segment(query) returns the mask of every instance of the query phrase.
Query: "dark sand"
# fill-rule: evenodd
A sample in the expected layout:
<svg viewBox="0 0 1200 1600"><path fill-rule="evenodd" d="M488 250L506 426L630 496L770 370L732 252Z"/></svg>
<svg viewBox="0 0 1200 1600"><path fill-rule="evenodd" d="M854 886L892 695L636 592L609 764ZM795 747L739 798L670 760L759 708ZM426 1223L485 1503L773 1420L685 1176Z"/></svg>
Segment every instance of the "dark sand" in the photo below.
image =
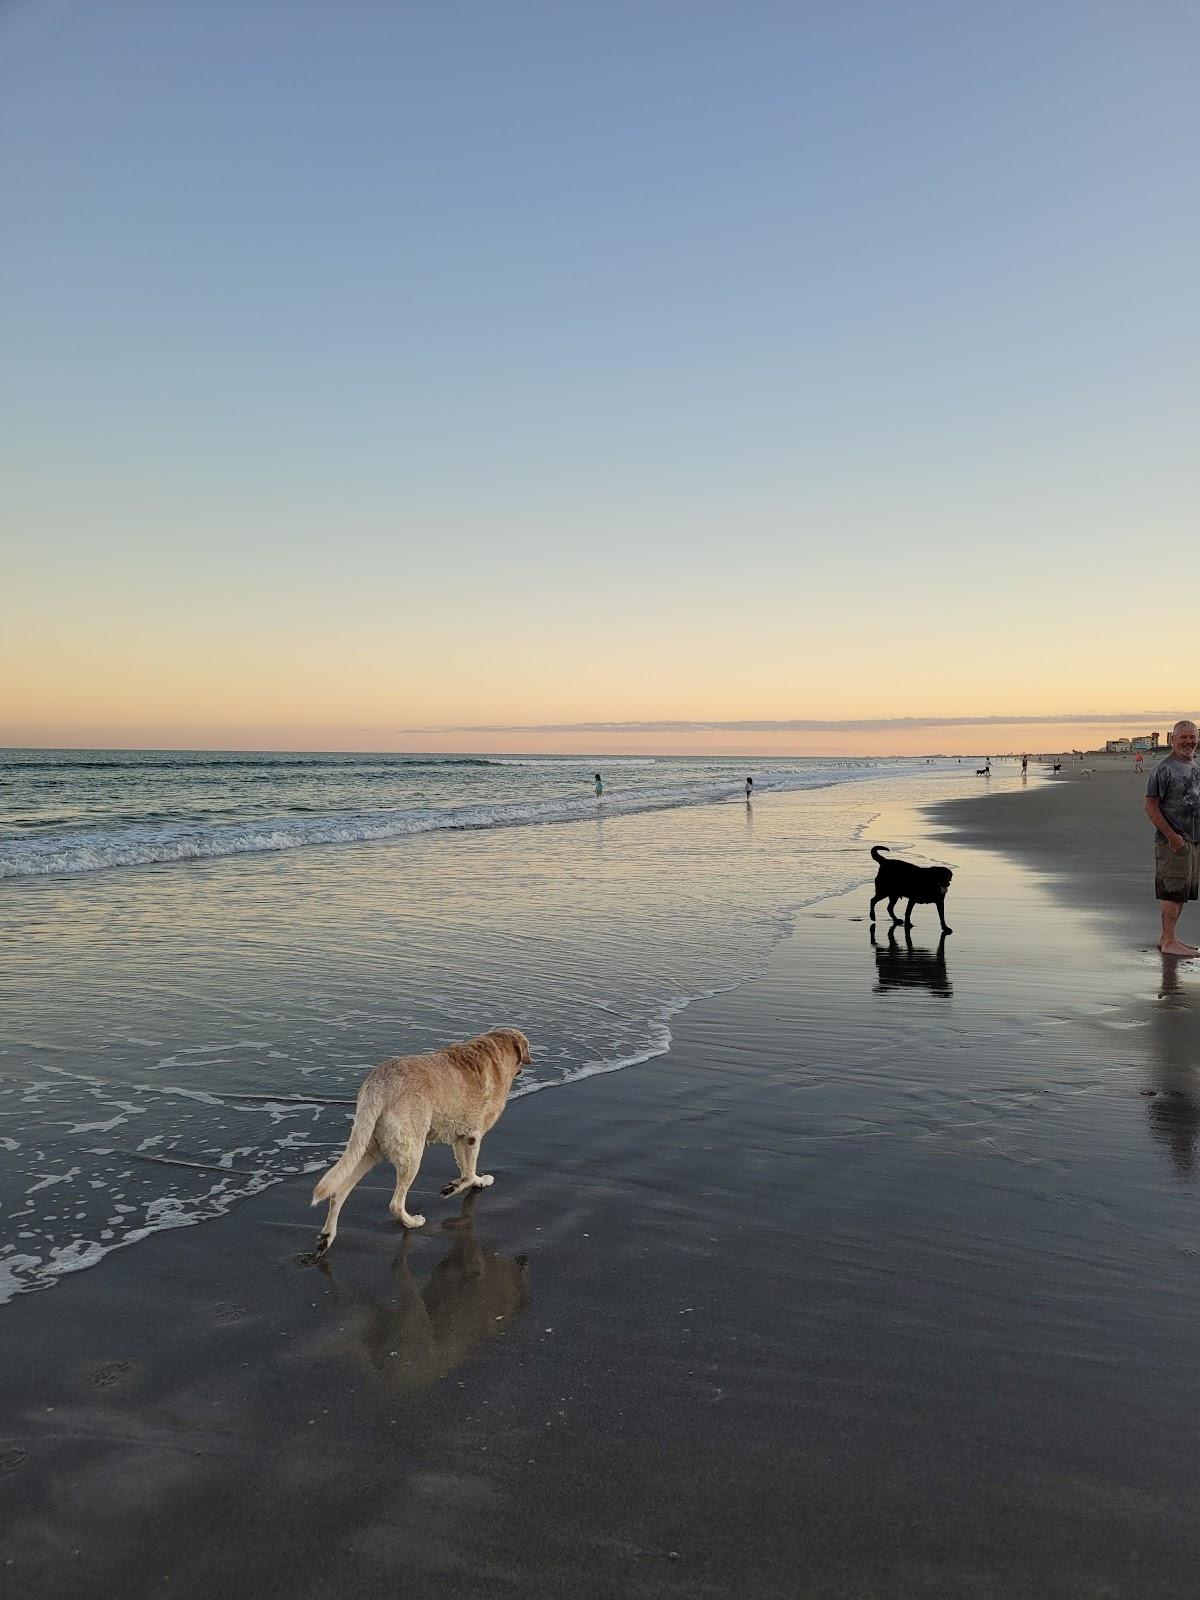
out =
<svg viewBox="0 0 1200 1600"><path fill-rule="evenodd" d="M992 847L1033 866L1053 882L1057 895L1070 903L1101 912L1110 929L1119 925L1122 936L1154 944L1160 928L1153 898L1152 827L1144 813L1146 775L1136 776L1129 757L1090 756L1082 764L1064 760L1063 774L1047 782L1031 782L1028 789L998 793L931 808L930 813L950 837L964 843ZM1180 923L1185 936L1190 924L1196 941L1200 941L1200 915L1195 910ZM1070 784L1069 798L1062 794L1063 785Z"/></svg>
<svg viewBox="0 0 1200 1600"><path fill-rule="evenodd" d="M871 837L897 845L921 838L958 870L948 910L956 931L939 955L931 910L918 910L915 945L869 942L865 890L806 912L762 980L681 1013L667 1058L516 1102L489 1141L485 1166L498 1175L464 1228L442 1226L458 1206L437 1199L450 1153L431 1151L415 1195L431 1222L401 1245L381 1168L349 1202L327 1273L297 1260L317 1232L304 1183L282 1185L216 1224L159 1235L0 1313L0 1566L21 1597L128 1596L947 1596L1191 1596L1196 1592L1198 1363L1196 973L1163 972L1135 779L1122 775L967 803L928 820L885 816Z"/></svg>

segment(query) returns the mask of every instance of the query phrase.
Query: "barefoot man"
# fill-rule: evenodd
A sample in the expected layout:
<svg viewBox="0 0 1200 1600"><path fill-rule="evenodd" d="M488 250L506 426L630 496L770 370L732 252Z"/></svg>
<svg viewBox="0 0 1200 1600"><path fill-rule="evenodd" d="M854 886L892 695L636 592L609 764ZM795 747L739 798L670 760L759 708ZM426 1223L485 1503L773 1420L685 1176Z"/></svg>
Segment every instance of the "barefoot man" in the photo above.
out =
<svg viewBox="0 0 1200 1600"><path fill-rule="evenodd" d="M1153 769L1148 780L1145 809L1155 827L1155 892L1160 904L1162 929L1158 947L1163 954L1186 958L1197 957L1200 949L1177 938L1176 927L1185 902L1197 899L1200 888L1200 767L1195 760L1198 736L1196 724L1183 719L1175 724L1171 733L1171 754Z"/></svg>

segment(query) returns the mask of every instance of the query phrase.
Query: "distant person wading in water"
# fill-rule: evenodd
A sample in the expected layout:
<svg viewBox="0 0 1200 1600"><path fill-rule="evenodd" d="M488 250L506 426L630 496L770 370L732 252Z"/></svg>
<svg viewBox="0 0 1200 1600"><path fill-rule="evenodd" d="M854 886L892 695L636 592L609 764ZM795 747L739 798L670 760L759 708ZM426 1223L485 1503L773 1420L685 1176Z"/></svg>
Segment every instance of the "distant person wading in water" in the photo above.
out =
<svg viewBox="0 0 1200 1600"><path fill-rule="evenodd" d="M594 775L595 787L595 793L597 798L602 797L603 791L603 784L601 776L598 772Z"/></svg>
<svg viewBox="0 0 1200 1600"><path fill-rule="evenodd" d="M1184 958L1195 958L1200 949L1177 938L1176 928L1185 902L1197 899L1200 888L1200 769L1195 760L1198 735L1195 723L1181 719L1172 729L1170 755L1155 766L1148 779L1145 809L1155 827L1155 893L1160 905L1162 929L1158 947L1163 954Z"/></svg>
<svg viewBox="0 0 1200 1600"><path fill-rule="evenodd" d="M747 801L751 800L753 788L753 777L747 776L745 784L745 796Z"/></svg>

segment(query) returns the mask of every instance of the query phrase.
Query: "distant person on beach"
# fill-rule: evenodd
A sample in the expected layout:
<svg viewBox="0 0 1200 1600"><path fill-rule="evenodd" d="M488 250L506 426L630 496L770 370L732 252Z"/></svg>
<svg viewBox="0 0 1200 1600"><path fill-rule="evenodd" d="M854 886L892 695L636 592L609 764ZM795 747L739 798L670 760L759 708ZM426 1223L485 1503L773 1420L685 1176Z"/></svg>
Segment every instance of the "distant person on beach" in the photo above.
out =
<svg viewBox="0 0 1200 1600"><path fill-rule="evenodd" d="M1134 767L1135 773L1140 774L1143 770L1143 752L1139 750L1135 752L1134 763Z"/></svg>
<svg viewBox="0 0 1200 1600"><path fill-rule="evenodd" d="M594 775L595 785L595 793L597 798L602 797L603 789L603 784L601 776L598 772Z"/></svg>
<svg viewBox="0 0 1200 1600"><path fill-rule="evenodd" d="M1024 778L1027 774L1028 764L1029 759L1028 754L1023 754L1021 758L1021 773Z"/></svg>
<svg viewBox="0 0 1200 1600"><path fill-rule="evenodd" d="M1172 728L1170 754L1152 770L1147 782L1145 809L1155 827L1155 893L1160 905L1162 929L1158 947L1163 954L1184 958L1196 958L1200 948L1179 940L1176 929L1185 902L1197 899L1200 888L1200 769L1195 760L1198 735L1195 723L1182 719Z"/></svg>
<svg viewBox="0 0 1200 1600"><path fill-rule="evenodd" d="M747 801L751 800L753 788L753 777L747 776L745 784L745 796Z"/></svg>

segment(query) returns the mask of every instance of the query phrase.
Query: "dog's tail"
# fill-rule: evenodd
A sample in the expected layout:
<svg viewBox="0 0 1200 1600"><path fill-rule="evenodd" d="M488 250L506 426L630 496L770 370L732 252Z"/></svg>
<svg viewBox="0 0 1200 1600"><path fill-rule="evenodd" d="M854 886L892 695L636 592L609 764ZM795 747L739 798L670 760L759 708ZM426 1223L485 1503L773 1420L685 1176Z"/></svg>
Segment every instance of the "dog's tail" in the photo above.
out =
<svg viewBox="0 0 1200 1600"><path fill-rule="evenodd" d="M314 1188L311 1204L316 1205L331 1196L352 1173L370 1145L379 1113L379 1106L368 1100L359 1103L346 1147L341 1157L322 1177Z"/></svg>
<svg viewBox="0 0 1200 1600"><path fill-rule="evenodd" d="M883 846L872 847L870 853L872 858L881 865L885 864L879 851L888 851L889 847Z"/></svg>

